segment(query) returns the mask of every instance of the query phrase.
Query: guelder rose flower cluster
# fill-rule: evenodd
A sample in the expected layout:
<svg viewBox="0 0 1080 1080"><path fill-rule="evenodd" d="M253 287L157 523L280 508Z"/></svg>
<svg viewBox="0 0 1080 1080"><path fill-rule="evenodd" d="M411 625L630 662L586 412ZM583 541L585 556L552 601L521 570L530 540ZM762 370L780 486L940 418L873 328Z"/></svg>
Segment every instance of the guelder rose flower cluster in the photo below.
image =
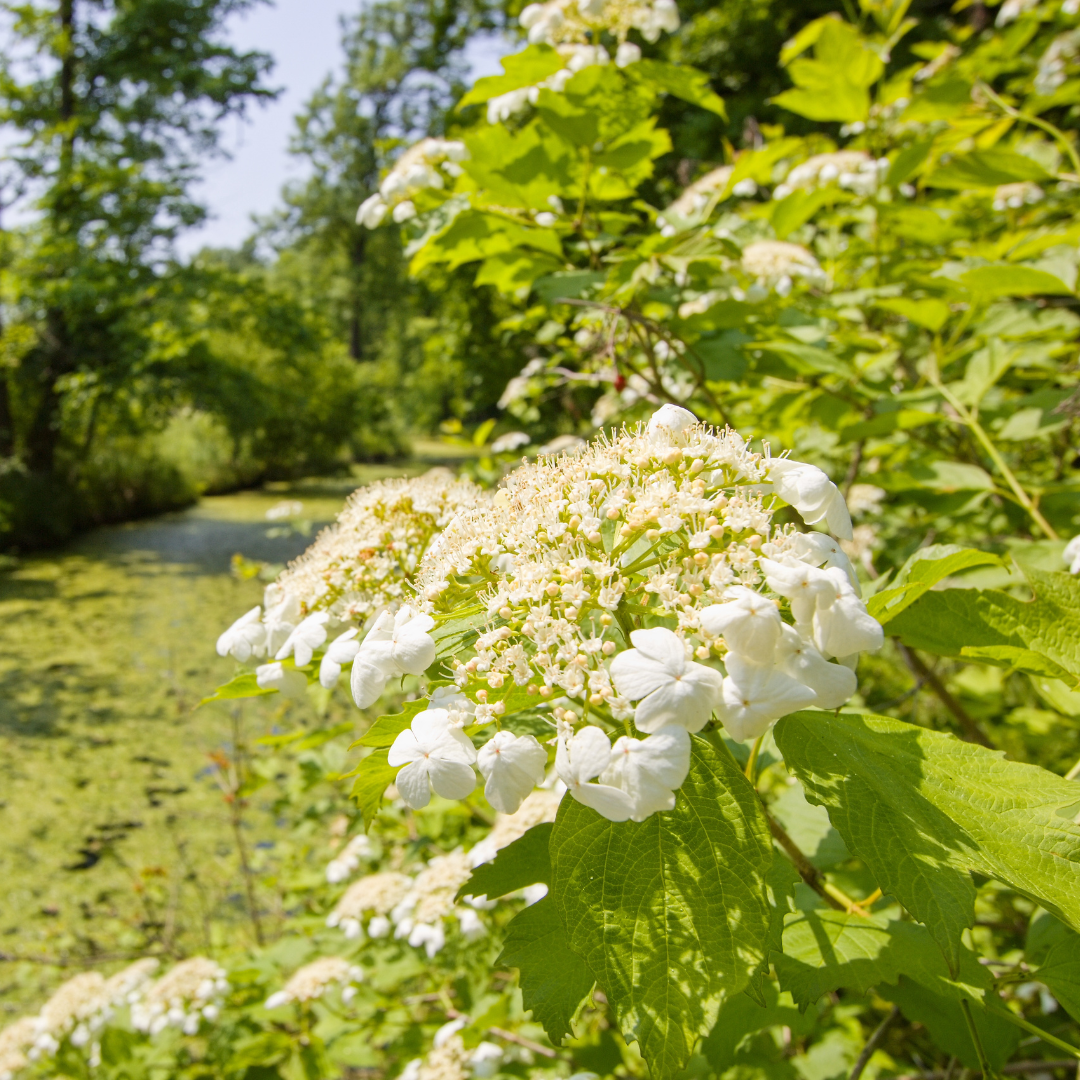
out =
<svg viewBox="0 0 1080 1080"><path fill-rule="evenodd" d="M379 617L400 607L411 595L409 585L428 546L458 511L484 504L488 496L469 480L457 480L448 470L436 469L418 478L378 482L353 493L334 525L323 531L305 554L294 562L266 589L263 605L252 608L221 635L216 646L220 656L230 655L239 662L267 659L257 670L259 686L298 696L306 692L307 680L297 668L307 668L316 651L323 651L319 672L323 686L334 686L344 665L352 663L366 628L375 632ZM398 670L382 662L387 679ZM379 624L375 639L384 640L384 624Z"/></svg>
<svg viewBox="0 0 1080 1080"><path fill-rule="evenodd" d="M471 794L479 768L489 800L501 810L513 810L543 778L547 755L533 734L517 734L505 702L520 690L554 722L555 770L571 795L613 820L639 819L672 806L690 765L690 737L716 717L734 739L758 738L780 717L801 708L837 709L854 693L856 654L880 646L883 632L859 598L857 580L838 540L851 538L851 520L837 487L816 466L752 453L737 434L700 425L685 409L665 405L644 428L597 440L579 452L521 467L510 475L490 508L457 516L423 562L417 584L433 620L446 623L473 609L487 614L470 651L448 659L463 705L422 711L389 749L400 795L412 806L425 806L432 792L451 799ZM785 503L832 534L773 526L771 515ZM495 722L500 730L477 750L469 734ZM626 729L613 745L610 733Z"/></svg>
<svg viewBox="0 0 1080 1080"><path fill-rule="evenodd" d="M461 162L469 158L467 147L460 141L428 137L411 146L396 162L380 185L379 191L364 201L357 210L356 223L372 229L379 225L389 210L394 221L400 223L415 217L417 212L412 197L423 189L441 190L447 186L447 179L453 180L462 173Z"/></svg>

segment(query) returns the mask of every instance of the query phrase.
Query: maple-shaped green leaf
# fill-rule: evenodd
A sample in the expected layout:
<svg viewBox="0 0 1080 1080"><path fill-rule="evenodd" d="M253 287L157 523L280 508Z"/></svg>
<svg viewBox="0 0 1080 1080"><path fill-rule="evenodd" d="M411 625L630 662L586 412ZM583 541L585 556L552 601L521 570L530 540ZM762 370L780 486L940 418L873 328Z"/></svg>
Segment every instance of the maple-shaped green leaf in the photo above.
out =
<svg viewBox="0 0 1080 1080"><path fill-rule="evenodd" d="M551 838L552 896L566 927L570 947L585 959L617 1015L624 1037L636 1039L654 1080L669 1080L685 1065L699 1036L709 1032L721 1002L745 988L764 958L771 920L765 881L773 862L772 842L756 794L721 741L694 736L690 771L672 811L654 814L641 823L613 823L571 798L563 799Z"/></svg>
<svg viewBox="0 0 1080 1080"><path fill-rule="evenodd" d="M496 963L518 968L523 1005L543 1027L554 1044L559 1045L572 1030L572 1021L583 1000L593 987L595 980L586 962L570 948L562 921L551 897L544 898L521 911L509 924L503 949Z"/></svg>
<svg viewBox="0 0 1080 1080"><path fill-rule="evenodd" d="M1075 928L1080 928L1080 826L1074 821L1080 808L1080 787L1039 767L1006 760L1001 753L886 717L851 713L836 715L804 711L782 719L774 732L785 761L802 782L809 801L823 805L852 853L865 861L885 893L895 896L931 932L954 973L959 969L961 932L973 924L975 891L972 872L995 878L1038 902Z"/></svg>
<svg viewBox="0 0 1080 1080"><path fill-rule="evenodd" d="M356 771L356 777L350 796L360 809L365 830L369 828L381 805L384 793L393 782L399 769L388 765L388 749L377 749L361 761Z"/></svg>
<svg viewBox="0 0 1080 1080"><path fill-rule="evenodd" d="M1080 1021L1080 935L1073 933L1063 936L1051 946L1036 973L1038 979L1047 985L1055 997L1074 1019Z"/></svg>

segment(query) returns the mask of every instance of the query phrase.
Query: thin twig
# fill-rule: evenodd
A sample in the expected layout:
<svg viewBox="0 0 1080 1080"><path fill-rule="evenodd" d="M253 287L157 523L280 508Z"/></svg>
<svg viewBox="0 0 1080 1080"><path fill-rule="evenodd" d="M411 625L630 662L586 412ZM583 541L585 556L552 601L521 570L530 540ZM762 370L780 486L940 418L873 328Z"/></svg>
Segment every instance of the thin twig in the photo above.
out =
<svg viewBox="0 0 1080 1080"><path fill-rule="evenodd" d="M1076 764L1066 773L1064 778L1067 780L1075 780L1080 778L1080 760L1078 760Z"/></svg>
<svg viewBox="0 0 1080 1080"><path fill-rule="evenodd" d="M534 1052L553 1059L557 1057L556 1051L526 1038L498 1027L489 1027L488 1032L497 1037L517 1044Z"/></svg>
<svg viewBox="0 0 1080 1080"><path fill-rule="evenodd" d="M860 907L858 903L826 879L824 875L814 866L777 821L762 807L773 836L792 861L805 883L835 909L868 918L867 912Z"/></svg>
<svg viewBox="0 0 1080 1080"><path fill-rule="evenodd" d="M849 1080L858 1080L874 1052L882 1042L888 1030L900 1015L900 1006L894 1005L891 1011L881 1022L868 1039L850 1074Z"/></svg>
<svg viewBox="0 0 1080 1080"><path fill-rule="evenodd" d="M937 696L959 722L966 741L974 742L991 749L995 749L977 722L948 690L938 675L932 671L915 651L897 640L896 644L899 652L907 664L920 680L931 687Z"/></svg>
<svg viewBox="0 0 1080 1080"><path fill-rule="evenodd" d="M970 1037L974 1045L984 1080L991 1080L993 1072L981 1041L981 1037L975 1024L969 1001L966 997L960 997L960 1004L969 1032Z"/></svg>

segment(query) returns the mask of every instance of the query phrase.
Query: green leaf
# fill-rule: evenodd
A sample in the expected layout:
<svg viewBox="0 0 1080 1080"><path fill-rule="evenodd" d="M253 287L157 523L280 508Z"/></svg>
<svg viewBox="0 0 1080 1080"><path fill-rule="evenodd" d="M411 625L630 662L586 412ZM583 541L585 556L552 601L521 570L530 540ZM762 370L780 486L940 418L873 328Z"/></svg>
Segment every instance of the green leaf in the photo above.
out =
<svg viewBox="0 0 1080 1080"><path fill-rule="evenodd" d="M410 726L413 718L430 707L430 701L424 697L417 700L405 703L401 713L380 716L362 736L351 745L350 749L356 746L363 746L379 748L390 748L398 734Z"/></svg>
<svg viewBox="0 0 1080 1080"><path fill-rule="evenodd" d="M1038 652L1026 648L1009 645L975 647L965 646L959 651L962 657L979 661L993 666L1006 668L1010 671L1018 671L1032 676L1075 682L1070 673L1052 660Z"/></svg>
<svg viewBox="0 0 1080 1080"><path fill-rule="evenodd" d="M871 597L867 605L869 611L884 626L941 581L964 570L983 565L1002 565L1001 559L991 553L948 545L932 545L917 551L908 559L897 576L894 586Z"/></svg>
<svg viewBox="0 0 1080 1080"><path fill-rule="evenodd" d="M918 325L935 333L941 329L950 315L950 307L943 301L931 298L925 299L911 299L903 297L876 299L873 306L899 315Z"/></svg>
<svg viewBox="0 0 1080 1080"><path fill-rule="evenodd" d="M726 119L727 115L723 100L710 88L708 75L686 65L669 63L652 59L643 59L627 68L626 72L632 79L642 81L657 91L670 94L692 104L697 105Z"/></svg>
<svg viewBox="0 0 1080 1080"><path fill-rule="evenodd" d="M892 622L891 632L909 646L941 655L964 656L964 649L984 649L1008 646L1015 650L1030 650L1048 659L1047 669L1066 671L1074 685L1080 683L1080 580L1065 572L1040 570L1018 552L1015 557L1037 596L1033 602L1024 602L999 590L952 589L928 592ZM1036 663L1019 651L984 654L996 663L1018 659ZM1045 676L1046 670L1031 673Z"/></svg>
<svg viewBox="0 0 1080 1080"><path fill-rule="evenodd" d="M474 104L486 102L492 98L512 91L538 84L565 66L565 62L555 49L545 44L531 44L521 52L500 59L505 74L480 78L458 103L458 109Z"/></svg>
<svg viewBox="0 0 1080 1080"><path fill-rule="evenodd" d="M360 763L350 796L354 800L361 811L364 828L368 829L380 809L385 791L394 782L398 769L388 765L388 749L378 749L363 759Z"/></svg>
<svg viewBox="0 0 1080 1080"><path fill-rule="evenodd" d="M836 374L849 378L852 373L850 367L831 353L818 347L794 341L771 340L751 342L748 348L770 352L779 356L800 374Z"/></svg>
<svg viewBox="0 0 1080 1080"><path fill-rule="evenodd" d="M804 224L824 206L849 201L851 196L842 189L834 186L826 186L809 191L798 189L779 201L770 204L773 229L778 239L784 239L792 232Z"/></svg>
<svg viewBox="0 0 1080 1080"><path fill-rule="evenodd" d="M217 687L213 694L201 700L196 707L200 707L210 702L241 699L268 695L278 692L272 689L265 689L258 686L255 672L247 672L235 677L227 683Z"/></svg>
<svg viewBox="0 0 1080 1080"><path fill-rule="evenodd" d="M763 960L770 926L764 880L772 864L772 843L756 795L724 746L693 736L691 768L672 811L654 814L642 823L613 823L572 799L563 799L552 836L553 897L567 929L570 947L585 959L616 1013L625 1037L635 1038L655 1080L672 1078L689 1058L698 1037L711 1028L721 1003L744 988Z"/></svg>
<svg viewBox="0 0 1080 1080"><path fill-rule="evenodd" d="M896 986L879 987L878 992L881 997L898 1005L908 1021L924 1025L936 1046L969 1069L976 1070L980 1068L979 1058L960 1005L957 1001L933 992L915 981L902 976ZM1004 1016L1004 1006L991 1010L972 1004L972 1017L991 1069L998 1070L1015 1052L1023 1033Z"/></svg>
<svg viewBox="0 0 1080 1080"><path fill-rule="evenodd" d="M954 982L934 939L923 925L874 915L865 917L829 909L790 914L785 921L782 953L773 956L780 987L789 992L800 1009L805 1009L825 994L844 988L862 994L882 983L896 984L903 974L938 994L959 1001L962 996L979 1004L992 989L992 977L968 948L960 949L960 979Z"/></svg>
<svg viewBox="0 0 1080 1080"><path fill-rule="evenodd" d="M986 297L1005 296L1025 296L1045 294L1052 295L1068 295L1073 291L1056 275L1029 266L1001 264L978 267L962 274L960 280L967 288Z"/></svg>
<svg viewBox="0 0 1080 1080"><path fill-rule="evenodd" d="M595 981L586 963L571 949L554 901L548 896L521 911L508 925L504 947L496 962L519 970L523 1008L532 1011L534 1019L541 1023L553 1044L560 1045L565 1037L572 1032L572 1021L582 1002L591 991Z"/></svg>
<svg viewBox="0 0 1080 1080"><path fill-rule="evenodd" d="M801 785L794 783L783 788L777 798L769 805L770 812L813 865L820 869L826 869L847 860L850 855L841 837L832 825L825 808L807 802Z"/></svg>
<svg viewBox="0 0 1080 1080"><path fill-rule="evenodd" d="M536 883L551 884L551 864L549 845L553 823L542 823L533 827L512 843L498 852L494 860L475 869L469 879L458 891L458 898L468 895L483 896L493 900Z"/></svg>
<svg viewBox="0 0 1080 1080"><path fill-rule="evenodd" d="M1074 1019L1080 1021L1080 935L1070 934L1052 946L1037 971L1037 978L1046 984L1059 1002Z"/></svg>
<svg viewBox="0 0 1080 1080"><path fill-rule="evenodd" d="M1075 928L1080 927L1080 891L1076 887L1080 853L1080 827L1072 820L1080 806L1080 792L1069 782L1039 767L1005 760L1003 754L882 716L801 712L780 720L774 734L787 764L802 781L809 801L823 805L850 850L867 864L884 892L895 896L915 918L926 924L954 973L958 970L961 932L973 924L975 891L972 872L995 878L1035 900Z"/></svg>
<svg viewBox="0 0 1080 1080"><path fill-rule="evenodd" d="M888 490L896 491L911 490L928 490L945 493L968 491L991 491L994 487L993 478L979 466L965 462L943 461L912 465L906 473L883 473L877 478L879 483Z"/></svg>
<svg viewBox="0 0 1080 1080"><path fill-rule="evenodd" d="M770 980L764 987L764 1006L746 995L737 995L724 1003L718 1014L717 1020L710 1034L702 1041L701 1052L718 1076L723 1073L734 1063L739 1044L750 1035L767 1028L783 1025L788 1027L795 1038L811 1033L816 1018L805 1014L796 1008L790 994L778 992L775 983Z"/></svg>
<svg viewBox="0 0 1080 1080"><path fill-rule="evenodd" d="M933 144L932 139L913 143L900 150L892 161L884 183L891 187L895 187L907 181L918 172L928 157Z"/></svg>
<svg viewBox="0 0 1080 1080"><path fill-rule="evenodd" d="M926 178L926 183L931 186L959 190L976 187L996 187L1003 184L1025 181L1047 181L1053 178L1037 162L1027 156L1003 149L977 150L953 157L947 162L934 169Z"/></svg>
<svg viewBox="0 0 1080 1080"><path fill-rule="evenodd" d="M584 270L575 270L552 273L534 282L533 289L540 302L551 307L561 298L578 299L604 283L607 275L601 272Z"/></svg>
<svg viewBox="0 0 1080 1080"><path fill-rule="evenodd" d="M840 441L845 443L883 436L896 431L909 430L932 423L940 423L943 418L941 414L911 409L900 409L881 413L868 420L862 421L843 427L840 431Z"/></svg>

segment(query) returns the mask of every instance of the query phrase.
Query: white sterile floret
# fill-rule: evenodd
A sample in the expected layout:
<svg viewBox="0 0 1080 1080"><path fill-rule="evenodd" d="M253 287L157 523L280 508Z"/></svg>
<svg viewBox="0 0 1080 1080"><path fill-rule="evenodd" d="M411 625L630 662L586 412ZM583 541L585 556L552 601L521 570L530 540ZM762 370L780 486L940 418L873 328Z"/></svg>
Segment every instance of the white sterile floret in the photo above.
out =
<svg viewBox="0 0 1080 1080"><path fill-rule="evenodd" d="M278 583L271 583L264 592L264 601L265 613L263 621L266 632L267 653L274 654L283 645L302 617L302 609L300 601L296 595L286 590Z"/></svg>
<svg viewBox="0 0 1080 1080"><path fill-rule="evenodd" d="M380 193L375 193L361 203L356 214L356 224L361 225L369 229L375 229L380 225L387 211L387 206Z"/></svg>
<svg viewBox="0 0 1080 1080"><path fill-rule="evenodd" d="M144 995L131 1006L131 1026L155 1036L169 1026L177 1027L189 1035L196 1035L203 1020L213 1020L217 1014L217 1001L229 987L224 970L210 959L203 957L194 957L179 963L150 987Z"/></svg>
<svg viewBox="0 0 1080 1080"><path fill-rule="evenodd" d="M635 726L642 731L650 734L669 724L674 724L696 733L707 723L720 698L722 676L713 669L687 659L684 643L676 634L664 627L632 631L631 640L634 647L618 654L611 664L611 673L617 692L632 701L640 699L635 710Z"/></svg>
<svg viewBox="0 0 1080 1080"><path fill-rule="evenodd" d="M327 636L326 625L330 619L329 612L319 611L308 616L297 625L276 654L275 659L282 660L294 654L297 667L306 667L310 662L315 651L325 643Z"/></svg>
<svg viewBox="0 0 1080 1080"><path fill-rule="evenodd" d="M1069 568L1069 572L1075 575L1080 573L1080 534L1069 541L1063 552L1063 558L1065 563Z"/></svg>
<svg viewBox="0 0 1080 1080"><path fill-rule="evenodd" d="M774 664L756 664L730 653L725 662L728 674L723 683L722 702L718 710L719 717L730 736L737 741L760 737L779 718L816 702L815 691L790 676Z"/></svg>
<svg viewBox="0 0 1080 1080"><path fill-rule="evenodd" d="M233 623L218 639L216 648L219 656L231 655L242 663L253 657L265 656L267 633L261 621L261 606L257 605Z"/></svg>
<svg viewBox="0 0 1080 1080"><path fill-rule="evenodd" d="M685 728L668 724L642 740L621 736L611 749L610 765L600 776L601 783L620 788L630 796L633 804L631 820L642 821L653 813L672 809L675 804L675 792L686 779L690 762L690 738Z"/></svg>
<svg viewBox="0 0 1080 1080"><path fill-rule="evenodd" d="M409 728L399 733L389 751L388 762L392 767L403 766L396 776L395 784L406 804L416 810L428 805L431 789L444 798L463 799L475 789L476 779L472 766L476 759L476 752L471 742L460 729L450 726L447 710L430 708L414 717Z"/></svg>
<svg viewBox="0 0 1080 1080"><path fill-rule="evenodd" d="M477 767L486 780L485 797L496 810L506 814L514 814L532 790L543 781L547 762L547 753L532 735L516 736L507 731L499 731L477 752Z"/></svg>
<svg viewBox="0 0 1080 1080"><path fill-rule="evenodd" d="M274 1009L292 1002L305 1003L321 998L334 983L344 986L343 998L351 987L344 985L359 982L363 977L363 970L342 957L321 957L297 970L290 978L282 989L270 995L264 1004L265 1009Z"/></svg>
<svg viewBox="0 0 1080 1080"><path fill-rule="evenodd" d="M335 638L328 647L320 663L319 678L321 686L329 689L337 684L344 664L352 664L360 647L357 628L352 628Z"/></svg>
<svg viewBox="0 0 1080 1080"><path fill-rule="evenodd" d="M796 509L807 524L815 524L824 520L833 534L841 539L850 540L852 536L851 519L843 496L837 487L822 470L812 465L795 461L789 458L771 460L768 476L777 494Z"/></svg>
<svg viewBox="0 0 1080 1080"><path fill-rule="evenodd" d="M623 42L618 45L615 58L616 67L624 68L641 60L642 56L640 47L631 42Z"/></svg>
<svg viewBox="0 0 1080 1080"><path fill-rule="evenodd" d="M854 589L859 590L859 583L853 567L848 556L837 539L825 533L812 532L810 533L795 533L789 537L789 550L795 557L816 567L838 567L843 569ZM766 549L769 545L763 545L762 551L767 553Z"/></svg>
<svg viewBox="0 0 1080 1080"><path fill-rule="evenodd" d="M630 818L635 809L633 800L627 792L615 786L589 783L611 765L612 749L608 735L600 728L589 725L572 735L568 729L560 733L556 758L556 770L573 798L595 810L610 821L624 821Z"/></svg>
<svg viewBox="0 0 1080 1080"><path fill-rule="evenodd" d="M827 656L845 658L863 651L877 651L884 641L883 627L867 611L862 601L855 592L845 572L840 567L830 567L825 572L833 584L833 591L827 604L820 599L812 621L813 639L819 650Z"/></svg>
<svg viewBox="0 0 1080 1080"><path fill-rule="evenodd" d="M689 429L698 423L696 416L688 410L679 406L669 403L664 405L651 416L646 426L647 435L655 437L662 434L673 440L677 440Z"/></svg>
<svg viewBox="0 0 1080 1080"><path fill-rule="evenodd" d="M855 672L842 664L829 662L813 644L792 627L784 624L782 639L777 652L777 665L782 671L810 688L816 695L814 706L825 710L838 708L850 698L857 688L857 678Z"/></svg>
<svg viewBox="0 0 1080 1080"><path fill-rule="evenodd" d="M764 571L766 582L773 591L789 600L791 611L796 623L810 623L821 599L830 603L836 587L825 571L799 558L788 557L779 562L762 556L759 564Z"/></svg>
<svg viewBox="0 0 1080 1080"><path fill-rule="evenodd" d="M436 644L428 632L434 625L434 621L429 615L417 613L407 604L394 614L383 612L364 640L353 663L351 682L354 700L359 707L364 708L374 703L382 693L387 682L392 678L408 674L420 676L435 659Z"/></svg>
<svg viewBox="0 0 1080 1080"><path fill-rule="evenodd" d="M277 661L257 667L255 672L257 685L261 689L281 692L282 696L299 699L305 695L307 687L307 680L303 673L292 668L285 668L281 662Z"/></svg>
<svg viewBox="0 0 1080 1080"><path fill-rule="evenodd" d="M764 595L744 586L733 586L725 591L725 603L709 606L700 612L701 627L714 636L723 636L729 651L757 662L770 661L780 638L782 623L776 604Z"/></svg>

